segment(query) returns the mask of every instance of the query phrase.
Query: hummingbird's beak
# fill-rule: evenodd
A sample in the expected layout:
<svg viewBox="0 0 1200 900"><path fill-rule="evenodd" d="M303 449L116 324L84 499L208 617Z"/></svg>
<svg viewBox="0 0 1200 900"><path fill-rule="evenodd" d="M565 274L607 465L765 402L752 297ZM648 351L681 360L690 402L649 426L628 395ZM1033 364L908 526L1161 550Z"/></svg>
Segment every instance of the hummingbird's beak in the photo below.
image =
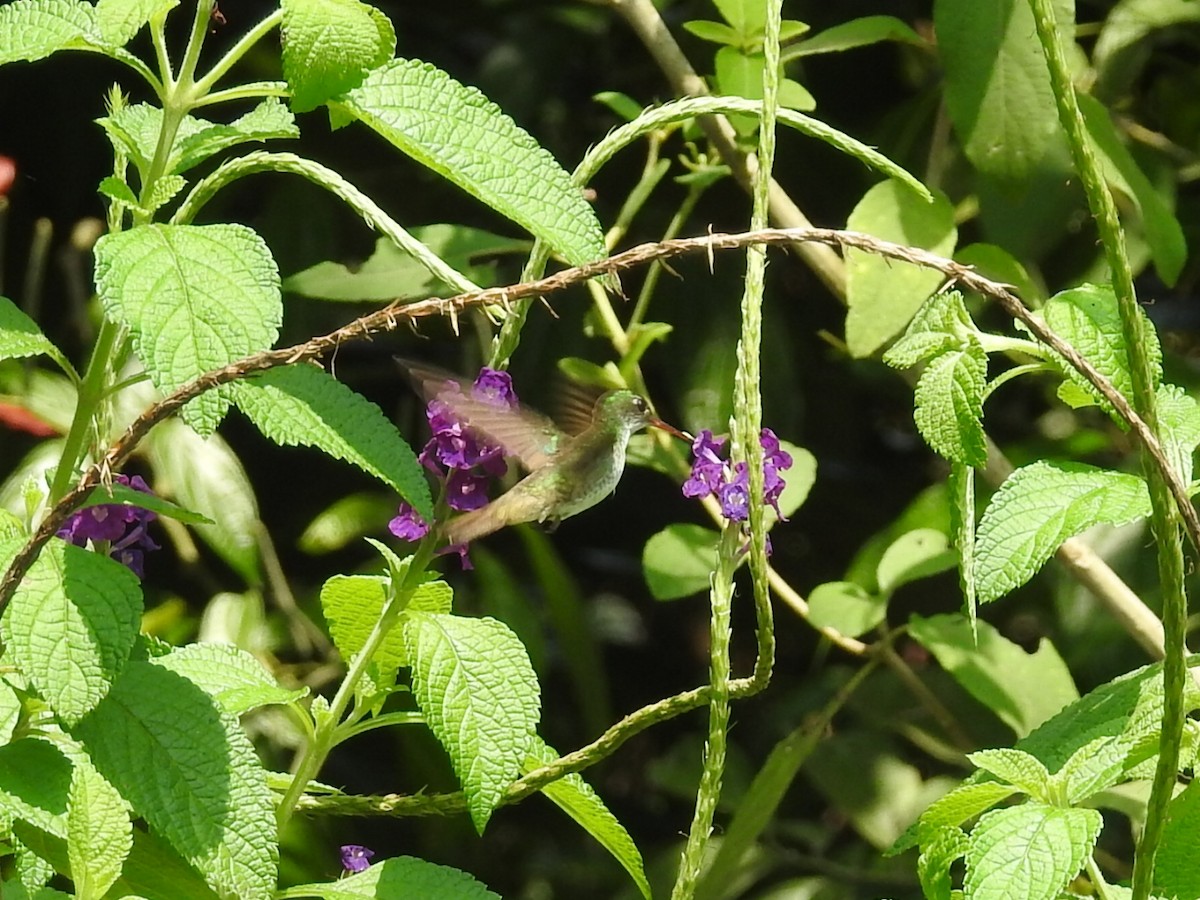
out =
<svg viewBox="0 0 1200 900"><path fill-rule="evenodd" d="M680 430L660 419L656 417L652 417L647 420L647 425L660 429L676 437L686 441L690 444L694 442L694 437L688 433Z"/></svg>

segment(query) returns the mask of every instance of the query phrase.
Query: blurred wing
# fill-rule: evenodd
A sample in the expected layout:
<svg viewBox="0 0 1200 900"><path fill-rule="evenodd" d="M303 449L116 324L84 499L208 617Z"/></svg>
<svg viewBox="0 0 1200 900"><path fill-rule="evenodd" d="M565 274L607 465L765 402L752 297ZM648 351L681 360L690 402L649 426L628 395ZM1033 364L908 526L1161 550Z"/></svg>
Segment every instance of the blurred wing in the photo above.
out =
<svg viewBox="0 0 1200 900"><path fill-rule="evenodd" d="M554 419L568 435L579 435L593 423L595 403L604 392L602 388L581 384L564 377L559 379L560 383L556 385L558 392L554 410Z"/></svg>
<svg viewBox="0 0 1200 900"><path fill-rule="evenodd" d="M437 367L397 357L399 363L420 395L427 401L437 399L447 404L464 423L483 438L502 447L506 455L516 457L526 469L533 471L547 464L558 450L563 433L550 419L527 407L519 406L514 410L477 399L472 392L472 382Z"/></svg>

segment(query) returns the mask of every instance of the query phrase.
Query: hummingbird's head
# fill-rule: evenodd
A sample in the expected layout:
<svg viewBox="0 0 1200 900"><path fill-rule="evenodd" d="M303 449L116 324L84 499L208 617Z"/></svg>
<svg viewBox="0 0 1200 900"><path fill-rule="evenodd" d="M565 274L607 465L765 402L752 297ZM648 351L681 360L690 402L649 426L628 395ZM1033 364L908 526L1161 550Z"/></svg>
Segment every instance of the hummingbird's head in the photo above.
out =
<svg viewBox="0 0 1200 900"><path fill-rule="evenodd" d="M691 437L663 421L653 414L644 398L628 390L614 390L603 394L597 401L593 420L619 423L631 433L647 426L659 428L685 440L692 441Z"/></svg>

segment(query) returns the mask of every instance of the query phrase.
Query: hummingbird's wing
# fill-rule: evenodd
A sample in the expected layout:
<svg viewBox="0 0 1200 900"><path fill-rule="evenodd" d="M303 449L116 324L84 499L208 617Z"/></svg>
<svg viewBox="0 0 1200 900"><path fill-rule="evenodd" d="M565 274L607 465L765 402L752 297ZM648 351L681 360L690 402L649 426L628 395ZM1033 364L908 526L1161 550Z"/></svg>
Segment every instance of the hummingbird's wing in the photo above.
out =
<svg viewBox="0 0 1200 900"><path fill-rule="evenodd" d="M556 381L556 394L553 412L555 421L566 434L577 435L583 432L593 423L596 402L604 392L601 388L583 384L566 377L559 377Z"/></svg>
<svg viewBox="0 0 1200 900"><path fill-rule="evenodd" d="M565 434L551 419L525 406L514 409L478 398L473 393L471 381L434 366L397 357L398 362L416 389L428 401L436 398L448 405L462 421L481 436L502 447L506 455L516 457L526 469L533 471L544 467L557 452Z"/></svg>

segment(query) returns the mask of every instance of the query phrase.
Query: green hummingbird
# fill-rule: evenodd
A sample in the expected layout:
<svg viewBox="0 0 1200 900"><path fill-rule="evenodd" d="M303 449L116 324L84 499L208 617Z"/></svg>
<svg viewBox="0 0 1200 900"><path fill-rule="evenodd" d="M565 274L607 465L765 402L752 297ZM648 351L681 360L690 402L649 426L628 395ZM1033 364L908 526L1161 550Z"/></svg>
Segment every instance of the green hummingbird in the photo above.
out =
<svg viewBox="0 0 1200 900"><path fill-rule="evenodd" d="M466 544L509 525L527 522L547 523L552 529L562 520L591 508L615 490L625 468L627 445L632 434L650 425L689 441L691 437L655 416L644 398L628 390L610 390L598 396L577 384L562 392L559 404L561 425L526 406L512 407L475 395L470 382L430 365L397 358L420 394L427 400L442 400L471 431L502 448L505 455L517 458L528 474L503 495L479 509L465 512L450 521L444 531L450 545Z"/></svg>

